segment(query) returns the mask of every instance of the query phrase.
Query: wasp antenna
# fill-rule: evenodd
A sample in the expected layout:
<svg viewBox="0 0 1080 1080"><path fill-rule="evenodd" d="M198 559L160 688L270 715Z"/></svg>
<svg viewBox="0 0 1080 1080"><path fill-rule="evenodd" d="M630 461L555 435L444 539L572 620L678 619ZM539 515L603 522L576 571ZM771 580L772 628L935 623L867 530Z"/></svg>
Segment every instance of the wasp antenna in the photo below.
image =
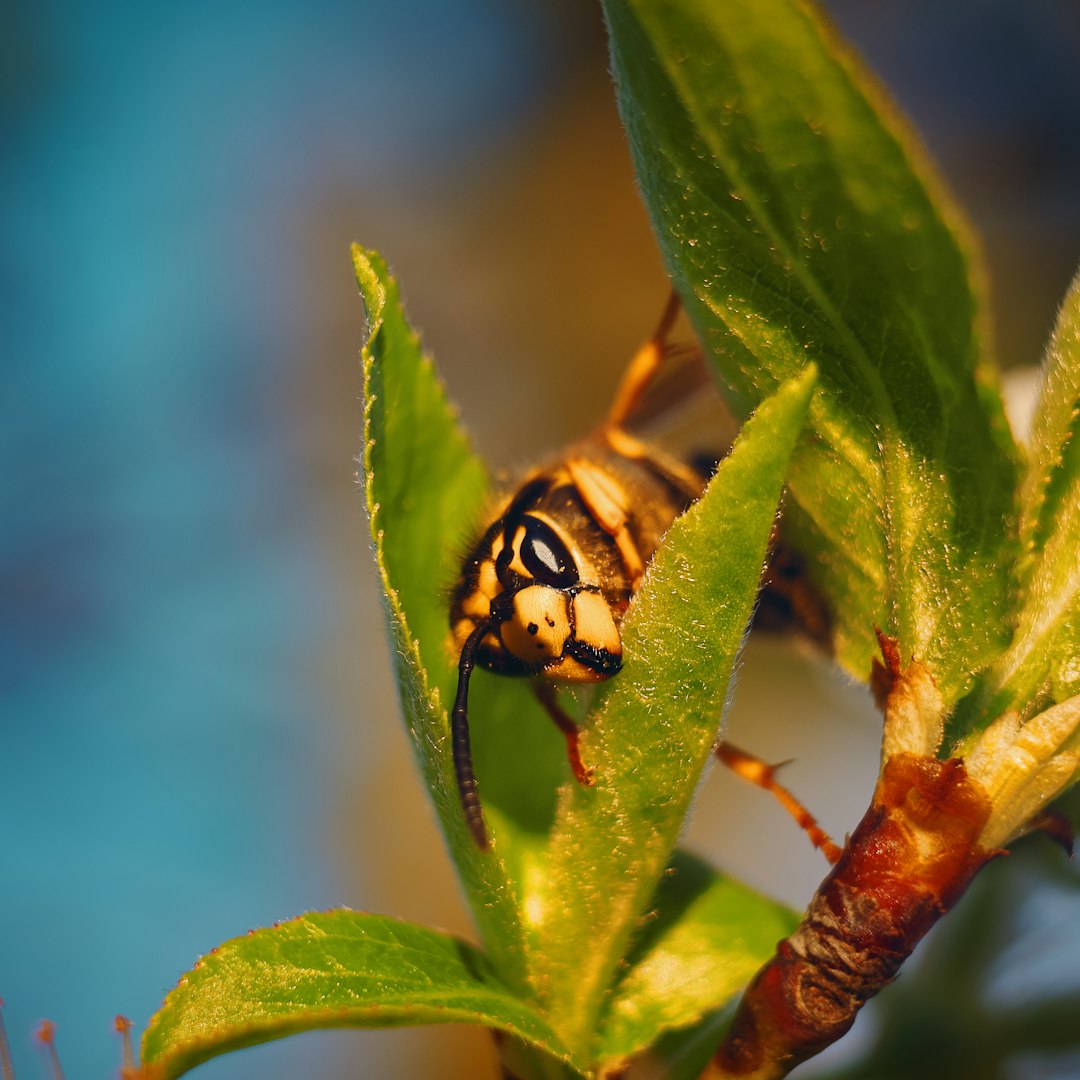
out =
<svg viewBox="0 0 1080 1080"><path fill-rule="evenodd" d="M2 1015L4 1002L0 997L0 1080L15 1080L14 1068Z"/></svg>
<svg viewBox="0 0 1080 1080"><path fill-rule="evenodd" d="M55 1025L48 1019L41 1021L36 1032L37 1039L44 1047L49 1064L50 1080L65 1080L64 1074L56 1048L55 1039Z"/></svg>
<svg viewBox="0 0 1080 1080"><path fill-rule="evenodd" d="M466 821L475 842L481 850L487 850L490 844L480 803L472 761L468 723L468 687L475 660L475 653L482 639L491 629L492 621L488 620L477 626L465 641L459 660L459 675L456 695L451 717L451 730L454 766L460 800Z"/></svg>

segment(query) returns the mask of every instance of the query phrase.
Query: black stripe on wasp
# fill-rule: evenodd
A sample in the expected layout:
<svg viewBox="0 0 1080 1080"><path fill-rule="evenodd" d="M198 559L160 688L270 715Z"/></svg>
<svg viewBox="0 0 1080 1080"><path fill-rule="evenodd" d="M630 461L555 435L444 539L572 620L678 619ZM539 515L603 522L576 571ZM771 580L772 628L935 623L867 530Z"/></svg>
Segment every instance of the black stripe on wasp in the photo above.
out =
<svg viewBox="0 0 1080 1080"><path fill-rule="evenodd" d="M558 458L526 475L518 488L501 498L491 522L466 558L451 602L450 623L460 671L451 720L454 767L464 815L475 843L483 850L490 846L472 762L468 721L469 682L475 665L500 674L532 677L536 696L566 738L568 761L577 782L591 785L593 774L581 758L578 726L558 704L555 684L597 683L618 674L623 660L619 624L665 532L676 518L701 495L715 465L684 461L629 431L629 424L668 358L681 351L668 340L679 311L678 295L672 292L654 334L633 355L607 416L591 433ZM755 622L775 628L795 628L827 646L828 621L792 552L775 543ZM716 753L729 768L775 795L832 862L839 852L808 812L774 778L776 768L722 741Z"/></svg>

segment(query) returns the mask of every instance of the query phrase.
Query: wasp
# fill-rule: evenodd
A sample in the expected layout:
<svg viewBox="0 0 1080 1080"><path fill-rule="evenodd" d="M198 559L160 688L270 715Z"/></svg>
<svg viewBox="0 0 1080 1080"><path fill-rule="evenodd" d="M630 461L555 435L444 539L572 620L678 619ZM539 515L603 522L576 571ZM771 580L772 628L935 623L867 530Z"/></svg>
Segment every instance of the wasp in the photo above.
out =
<svg viewBox="0 0 1080 1080"><path fill-rule="evenodd" d="M491 522L467 556L451 602L450 622L460 675L450 721L454 766L463 813L473 838L481 850L490 846L472 763L468 723L468 686L475 665L499 674L535 677L533 685L539 699L566 738L569 763L578 783L592 784L592 772L581 760L578 725L558 706L554 685L597 683L618 674L623 660L619 624L665 531L701 494L716 464L715 457L691 464L632 434L628 426L666 359L678 350L667 342L681 305L673 290L654 333L634 354L604 421L562 456L526 474L518 489L501 498ZM772 780L772 768L741 752L721 746L721 759L753 782L790 796ZM817 828L812 818L795 803L804 827Z"/></svg>

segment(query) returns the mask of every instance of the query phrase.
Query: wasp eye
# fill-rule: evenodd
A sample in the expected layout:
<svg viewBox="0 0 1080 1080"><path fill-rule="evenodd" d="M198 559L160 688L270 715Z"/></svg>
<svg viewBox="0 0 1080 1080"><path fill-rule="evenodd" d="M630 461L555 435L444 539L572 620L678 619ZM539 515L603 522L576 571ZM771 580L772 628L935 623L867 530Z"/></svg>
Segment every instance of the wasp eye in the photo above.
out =
<svg viewBox="0 0 1080 1080"><path fill-rule="evenodd" d="M566 588L579 582L578 571L566 546L552 528L537 518L526 515L520 520L526 531L519 548L522 563L537 583L557 588Z"/></svg>

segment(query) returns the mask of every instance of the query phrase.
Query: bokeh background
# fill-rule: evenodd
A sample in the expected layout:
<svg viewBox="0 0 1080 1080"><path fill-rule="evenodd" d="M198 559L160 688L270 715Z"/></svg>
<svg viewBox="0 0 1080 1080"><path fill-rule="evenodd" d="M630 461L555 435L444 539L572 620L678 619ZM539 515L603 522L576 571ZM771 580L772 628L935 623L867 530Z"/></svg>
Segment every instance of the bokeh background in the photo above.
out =
<svg viewBox="0 0 1080 1080"><path fill-rule="evenodd" d="M615 114L597 5L564 0L301 4L284 0L156 5L106 1L5 6L0 19L0 462L0 988L20 1078L40 1075L31 1028L49 1016L69 1078L113 1076L119 1053L109 1022L120 1011L142 1026L183 970L218 941L305 910L347 904L470 932L400 728L355 475L360 413L357 359L364 321L347 259L350 240L383 250L402 280L410 308L484 452L498 465L518 464L582 431L600 411L628 354L653 323L666 289ZM1002 361L1011 367L1035 362L1080 253L1080 8L1057 1L835 0L829 8L913 118L986 243ZM865 693L782 645L752 647L732 724L738 740L770 759L798 758L787 777L837 835L854 825L872 784L878 734ZM481 1032L442 1029L302 1036L203 1066L202 1077L482 1077L492 1058ZM763 888L801 906L824 868L765 797L717 775L707 785L689 842ZM1078 979L1075 875L1014 887L1012 953L1000 960L1002 993L1026 994L1024 979ZM1017 1077L1078 1075L1076 1056L1021 1063ZM790 693L819 704L792 715ZM851 1044L872 1038L872 1016Z"/></svg>

